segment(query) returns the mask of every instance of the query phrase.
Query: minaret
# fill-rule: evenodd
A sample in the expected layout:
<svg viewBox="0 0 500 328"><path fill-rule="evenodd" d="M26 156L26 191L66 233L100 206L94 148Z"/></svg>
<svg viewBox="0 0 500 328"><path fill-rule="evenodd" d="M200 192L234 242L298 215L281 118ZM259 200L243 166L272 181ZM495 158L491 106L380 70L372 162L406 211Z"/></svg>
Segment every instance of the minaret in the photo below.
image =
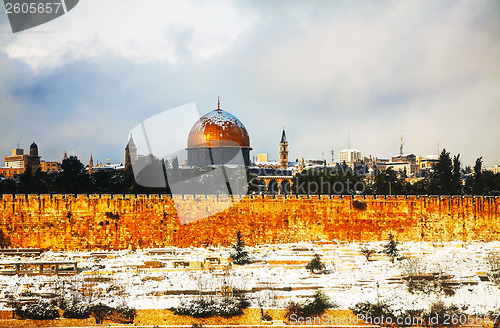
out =
<svg viewBox="0 0 500 328"><path fill-rule="evenodd" d="M287 168L288 166L288 143L286 139L286 136L284 128L283 127L282 137L280 143L279 158L280 166L283 168Z"/></svg>
<svg viewBox="0 0 500 328"><path fill-rule="evenodd" d="M129 167L132 163L133 162L137 160L137 149L135 144L133 140L132 134L130 134L130 136L129 140L125 149L125 167Z"/></svg>
<svg viewBox="0 0 500 328"><path fill-rule="evenodd" d="M62 158L63 161L68 158L66 150L63 155L63 160Z"/></svg>
<svg viewBox="0 0 500 328"><path fill-rule="evenodd" d="M89 160L89 163L88 168L89 174L92 174L93 168L93 160L92 153Z"/></svg>

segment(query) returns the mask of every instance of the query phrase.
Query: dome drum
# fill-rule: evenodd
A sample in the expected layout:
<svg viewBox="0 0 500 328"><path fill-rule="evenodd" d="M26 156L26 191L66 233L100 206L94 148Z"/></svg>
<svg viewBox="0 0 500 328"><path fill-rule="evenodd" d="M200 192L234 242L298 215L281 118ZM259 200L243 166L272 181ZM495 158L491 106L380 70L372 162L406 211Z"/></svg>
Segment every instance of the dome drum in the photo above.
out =
<svg viewBox="0 0 500 328"><path fill-rule="evenodd" d="M196 166L229 164L242 165L242 159L246 166L250 160L250 156L249 151L251 150L247 148L229 147L209 147L205 148L188 148L188 164ZM241 155L239 154L241 150Z"/></svg>

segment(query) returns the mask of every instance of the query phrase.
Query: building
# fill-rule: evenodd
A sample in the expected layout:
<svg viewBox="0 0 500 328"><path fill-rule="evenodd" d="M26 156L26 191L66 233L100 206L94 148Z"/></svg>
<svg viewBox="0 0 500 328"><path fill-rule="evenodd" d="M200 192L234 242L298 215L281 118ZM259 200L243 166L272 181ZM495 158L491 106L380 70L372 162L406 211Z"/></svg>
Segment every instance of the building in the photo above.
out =
<svg viewBox="0 0 500 328"><path fill-rule="evenodd" d="M250 166L250 140L249 135L244 125L234 116L220 108L220 100L216 109L206 114L199 119L193 126L188 136L187 145L188 161L188 165L195 166L229 164L240 164L241 159L237 156L241 150L244 164Z"/></svg>
<svg viewBox="0 0 500 328"><path fill-rule="evenodd" d="M38 153L38 146L34 141L30 147L29 155L24 153L24 150L18 147L12 150L11 155L4 157L4 168L0 168L0 174L8 178L13 178L23 173L29 166L33 175L40 168L42 172L52 173L62 171L59 162L49 162L41 160L41 158Z"/></svg>
<svg viewBox="0 0 500 328"><path fill-rule="evenodd" d="M57 162L49 162L42 160L40 162L41 171L49 173L60 172L61 170L60 164Z"/></svg>
<svg viewBox="0 0 500 328"><path fill-rule="evenodd" d="M421 157L419 156L416 160L416 164L417 164L420 170L430 169L431 168L436 164L440 161L439 160L438 156L434 155L429 155L431 156Z"/></svg>
<svg viewBox="0 0 500 328"><path fill-rule="evenodd" d="M5 162L4 168L19 168L24 169L27 167L28 163L28 155L24 154L24 150L19 148L19 145L18 148L12 149L12 154L9 156L5 156L4 159L4 164Z"/></svg>
<svg viewBox="0 0 500 328"><path fill-rule="evenodd" d="M122 170L126 168L125 167L122 163L116 164L111 164L108 157L105 163L99 162L97 161L95 166L94 162L92 154L91 154L87 168L89 174L92 174L96 172L110 172L118 170Z"/></svg>
<svg viewBox="0 0 500 328"><path fill-rule="evenodd" d="M486 169L489 171L491 171L496 174L499 173L500 173L500 165L494 165L493 167Z"/></svg>
<svg viewBox="0 0 500 328"><path fill-rule="evenodd" d="M384 163L379 163L377 164L377 168L382 171L386 170L390 168L396 172L401 173L405 173L407 176L416 171L415 170L416 166L408 162L386 162Z"/></svg>
<svg viewBox="0 0 500 328"><path fill-rule="evenodd" d="M396 155L391 157L391 161L394 162L408 162L414 164L416 161L416 156L413 154L399 154L401 155Z"/></svg>
<svg viewBox="0 0 500 328"><path fill-rule="evenodd" d="M268 162L268 154L266 153L259 153L261 154L257 154L257 157L256 162Z"/></svg>
<svg viewBox="0 0 500 328"><path fill-rule="evenodd" d="M361 160L361 154L359 150L357 149L344 149L339 152L339 162L341 163L345 162L346 163L352 163L357 162Z"/></svg>
<svg viewBox="0 0 500 328"><path fill-rule="evenodd" d="M24 173L25 172L25 168L0 168L0 176L2 176L9 179L12 179Z"/></svg>

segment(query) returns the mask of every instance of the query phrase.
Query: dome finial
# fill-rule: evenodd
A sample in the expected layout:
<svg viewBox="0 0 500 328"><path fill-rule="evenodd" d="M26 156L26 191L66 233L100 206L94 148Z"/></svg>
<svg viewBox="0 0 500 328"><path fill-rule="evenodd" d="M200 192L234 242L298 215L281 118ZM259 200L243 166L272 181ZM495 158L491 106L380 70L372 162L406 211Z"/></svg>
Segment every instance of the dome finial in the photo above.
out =
<svg viewBox="0 0 500 328"><path fill-rule="evenodd" d="M218 96L218 105L217 110L220 110L220 99Z"/></svg>

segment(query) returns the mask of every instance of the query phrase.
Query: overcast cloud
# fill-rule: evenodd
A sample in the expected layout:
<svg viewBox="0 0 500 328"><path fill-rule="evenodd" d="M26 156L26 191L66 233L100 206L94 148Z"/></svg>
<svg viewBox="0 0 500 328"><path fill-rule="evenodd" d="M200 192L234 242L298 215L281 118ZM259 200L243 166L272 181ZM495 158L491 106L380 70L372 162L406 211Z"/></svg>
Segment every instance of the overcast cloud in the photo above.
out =
<svg viewBox="0 0 500 328"><path fill-rule="evenodd" d="M67 14L52 22L12 35L4 11L0 16L0 155L7 155L19 140L25 150L35 140L44 160L60 160L64 151L79 156L85 164L92 152L94 159L103 161L108 157L114 162L122 162L129 131L142 120L173 107L195 102L201 115L216 108L217 96L221 96L221 107L239 118L250 133L253 156L264 151L276 160L282 126L286 128L291 158L330 158L333 149L337 161L339 149L347 147L347 136L350 129L351 147L360 149L363 155L386 157L399 153L400 123L404 125L404 150L419 155L437 154L437 143L453 154L460 153L466 166L482 155L486 166L500 163L500 7L499 1L344 1L292 2L288 1L238 2L85 0Z"/></svg>

